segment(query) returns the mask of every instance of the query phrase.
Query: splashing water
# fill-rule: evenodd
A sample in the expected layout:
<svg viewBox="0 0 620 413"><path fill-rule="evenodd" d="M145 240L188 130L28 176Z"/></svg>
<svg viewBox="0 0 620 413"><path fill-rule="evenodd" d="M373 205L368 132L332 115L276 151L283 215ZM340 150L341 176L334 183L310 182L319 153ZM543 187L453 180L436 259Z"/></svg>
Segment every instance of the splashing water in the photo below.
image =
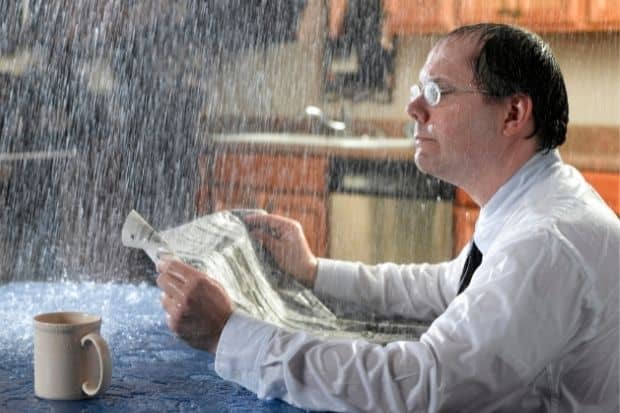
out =
<svg viewBox="0 0 620 413"><path fill-rule="evenodd" d="M278 1L264 7L250 7L242 1L127 1L115 0L70 2L30 0L3 2L0 21L0 154L47 153L76 153L72 156L0 161L0 282L34 279L60 279L63 272L71 278L140 280L145 267L138 255L129 252L120 244L120 227L127 212L134 207L161 229L195 217L195 196L198 183L197 162L205 143L202 135L205 105L215 106L217 102L206 102L213 72L243 50L288 40L304 1L293 1L284 6ZM271 24L277 13L279 24Z"/></svg>

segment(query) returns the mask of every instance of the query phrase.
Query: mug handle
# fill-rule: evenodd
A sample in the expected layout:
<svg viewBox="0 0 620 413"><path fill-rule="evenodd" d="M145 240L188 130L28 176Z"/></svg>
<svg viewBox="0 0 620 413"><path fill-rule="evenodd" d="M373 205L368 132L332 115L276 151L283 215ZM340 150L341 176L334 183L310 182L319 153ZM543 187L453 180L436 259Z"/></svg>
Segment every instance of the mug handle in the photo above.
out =
<svg viewBox="0 0 620 413"><path fill-rule="evenodd" d="M82 384L82 391L87 395L91 397L96 395L102 392L108 388L111 382L111 373L112 367L109 349L103 338L97 333L90 333L81 338L81 345L83 348L88 341L93 344L97 352L99 364L99 378L96 386L94 387L86 381Z"/></svg>

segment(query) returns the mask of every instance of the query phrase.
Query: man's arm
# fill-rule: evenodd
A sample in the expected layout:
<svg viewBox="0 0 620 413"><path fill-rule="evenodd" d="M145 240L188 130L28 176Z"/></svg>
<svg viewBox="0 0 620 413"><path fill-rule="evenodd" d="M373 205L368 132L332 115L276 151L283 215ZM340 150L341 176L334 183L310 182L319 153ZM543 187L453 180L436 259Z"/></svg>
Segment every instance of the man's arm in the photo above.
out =
<svg viewBox="0 0 620 413"><path fill-rule="evenodd" d="M445 310L456 294L458 279L464 258L460 256L455 260L437 264L421 264L399 265L388 263L370 266L358 263L334 260L319 259L317 278L314 288L316 295L330 303L345 303L348 311L372 312L374 315L386 318L400 317L425 321L432 321Z"/></svg>
<svg viewBox="0 0 620 413"><path fill-rule="evenodd" d="M457 259L447 263L437 264L405 265L385 264L373 266L334 260L316 259L309 247L300 224L291 219L271 214L249 215L243 218L253 237L260 241L271 253L280 268L316 292L322 297L348 303L360 310L380 316L400 316L411 319L431 320L445 309L456 293L458 278L466 255L462 252Z"/></svg>
<svg viewBox="0 0 620 413"><path fill-rule="evenodd" d="M508 245L505 250L487 255L467 290L456 298L418 341L401 341L382 346L359 340L320 340L302 332L289 332L234 312L222 333L216 356L216 370L222 377L239 383L263 397L283 399L295 405L313 409L357 411L436 411L440 409L463 411L478 411L501 400L518 401L530 384L550 362L564 354L566 349L586 339L584 331L590 331L600 311L598 299L576 258L560 245L558 239L543 235L538 239L528 239Z"/></svg>

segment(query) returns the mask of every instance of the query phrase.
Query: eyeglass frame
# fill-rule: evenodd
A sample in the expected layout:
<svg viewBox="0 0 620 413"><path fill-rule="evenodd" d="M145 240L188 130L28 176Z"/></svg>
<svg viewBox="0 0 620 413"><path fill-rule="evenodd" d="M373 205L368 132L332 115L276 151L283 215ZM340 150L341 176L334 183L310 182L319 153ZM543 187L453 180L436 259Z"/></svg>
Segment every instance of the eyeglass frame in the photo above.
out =
<svg viewBox="0 0 620 413"><path fill-rule="evenodd" d="M410 103L416 99L421 96L422 96L429 105L433 107L438 105L441 101L442 96L451 94L456 93L475 93L488 94L484 90L476 89L462 89L454 87L450 87L443 89L436 81L430 80L423 83L419 82L411 86L410 91ZM437 99L434 103L428 99L426 91L429 88L434 88L437 92Z"/></svg>

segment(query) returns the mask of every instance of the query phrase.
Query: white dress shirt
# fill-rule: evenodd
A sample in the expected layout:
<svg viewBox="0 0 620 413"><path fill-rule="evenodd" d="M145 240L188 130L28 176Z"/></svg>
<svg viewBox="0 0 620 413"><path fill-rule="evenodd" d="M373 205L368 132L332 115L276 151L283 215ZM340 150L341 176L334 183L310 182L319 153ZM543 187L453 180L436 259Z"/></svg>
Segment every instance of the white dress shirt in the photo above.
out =
<svg viewBox="0 0 620 413"><path fill-rule="evenodd" d="M279 398L297 406L312 409L343 411L400 412L619 412L619 336L620 220L574 168L563 163L557 151L536 155L504 184L481 211L473 236L484 257L468 288L456 297L458 285L468 246L453 261L437 264L367 266L363 264L321 259L314 291L320 296L339 300L386 317L395 316L433 321L418 341L395 341L384 346L361 340L321 340L302 332L289 332L235 311L223 330L216 354L215 369L221 377L239 383L263 398Z"/></svg>

